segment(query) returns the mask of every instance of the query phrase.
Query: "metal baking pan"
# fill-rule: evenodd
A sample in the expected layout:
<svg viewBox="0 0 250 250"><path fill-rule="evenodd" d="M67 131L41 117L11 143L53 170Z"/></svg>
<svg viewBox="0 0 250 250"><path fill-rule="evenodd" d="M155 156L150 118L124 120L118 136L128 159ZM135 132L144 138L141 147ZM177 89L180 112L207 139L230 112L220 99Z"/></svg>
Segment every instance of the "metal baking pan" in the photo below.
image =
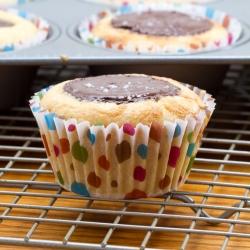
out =
<svg viewBox="0 0 250 250"><path fill-rule="evenodd" d="M48 38L44 43L30 48L17 51L7 52L0 53L0 72L1 78L0 109L6 109L17 105L26 95L28 87L30 86L37 66L43 65L80 64L89 65L92 75L123 73L141 73L169 77L205 89L210 93L215 95L220 84L225 75L230 64L235 63L247 64L250 63L250 27L246 24L250 24L250 15L248 14L249 0L241 0L240 4L233 0L220 0L207 3L206 6L216 9L224 11L241 21L243 26L243 32L238 42L230 48L201 53L184 54L180 55L162 54L141 54L110 49L101 48L86 44L81 40L77 31L78 24L85 18L91 15L112 7L109 5L94 3L82 0L59 0L38 0L17 6L14 8L32 13L45 19L49 22L51 27ZM17 66L22 66L22 72L20 75L20 70ZM17 96L13 96L13 89L16 89L15 94Z"/></svg>
<svg viewBox="0 0 250 250"><path fill-rule="evenodd" d="M83 43L80 39L76 31L77 26L81 20L93 14L111 7L112 6L88 2L81 0L60 0L60 4L58 0L37 0L34 2L17 6L19 9L33 13L46 19L51 23L51 35L47 42L41 45L28 49L11 52L5 52L0 54L0 64L9 65L27 65L62 64L66 63L71 64L86 64L90 65L113 64L124 64L128 65L135 64L166 64L181 63L218 64L226 64L239 63L246 64L250 62L250 29L248 24L250 23L249 6L249 0L241 0L240 4L233 0L222 0L208 3L205 5L213 8L224 11L238 19L242 22L243 28L243 33L237 44L230 48L208 52L179 55L153 54L140 54L109 49L99 48Z"/></svg>

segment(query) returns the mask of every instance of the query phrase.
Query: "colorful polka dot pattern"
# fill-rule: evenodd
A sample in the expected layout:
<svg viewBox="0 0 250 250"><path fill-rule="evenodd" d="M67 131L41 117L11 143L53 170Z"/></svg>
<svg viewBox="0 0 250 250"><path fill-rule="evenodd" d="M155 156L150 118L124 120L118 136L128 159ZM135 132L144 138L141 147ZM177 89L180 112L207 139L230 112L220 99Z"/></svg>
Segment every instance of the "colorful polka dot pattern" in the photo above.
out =
<svg viewBox="0 0 250 250"><path fill-rule="evenodd" d="M145 180L146 174L146 170L140 166L137 166L134 171L134 179L138 181L143 182Z"/></svg>
<svg viewBox="0 0 250 250"><path fill-rule="evenodd" d="M146 159L147 155L147 153L148 147L144 144L140 144L137 149L137 152L139 156L143 159Z"/></svg>
<svg viewBox="0 0 250 250"><path fill-rule="evenodd" d="M130 124L124 124L120 129L116 124L110 125L106 128L101 123L97 123L91 128L87 122L79 124L73 119L66 121L62 118L56 118L55 114L40 113L39 99L35 98L30 104L32 112L36 116L41 131L43 142L57 181L61 186L78 194L109 198L114 194L117 199L133 199L144 198L165 193L170 191L174 180L178 186L184 183L188 175L193 164L198 146L197 141L205 127L203 120L208 120L205 112L200 114L196 119L192 118L192 127L190 119L178 121L174 124L169 122L163 125L153 122L150 127L143 125L138 126L135 128ZM151 171L156 168L165 170L154 176ZM179 158L185 157L183 163L179 164ZM154 159L156 164L149 165L150 160ZM186 143L185 152L182 152L184 143Z"/></svg>
<svg viewBox="0 0 250 250"><path fill-rule="evenodd" d="M124 124L123 127L123 132L129 135L133 136L135 134L135 130L134 127L129 124Z"/></svg>
<svg viewBox="0 0 250 250"><path fill-rule="evenodd" d="M76 141L73 145L71 149L71 151L73 158L77 160L82 162L83 164L86 163L86 162L88 158L88 153L85 147L81 146L80 145L79 141Z"/></svg>
<svg viewBox="0 0 250 250"><path fill-rule="evenodd" d="M71 191L78 194L89 196L89 193L86 187L83 183L73 182L71 186Z"/></svg>
<svg viewBox="0 0 250 250"><path fill-rule="evenodd" d="M87 131L87 136L91 142L92 144L92 146L95 142L95 135L93 134L91 134L90 129Z"/></svg>
<svg viewBox="0 0 250 250"><path fill-rule="evenodd" d="M62 154L66 154L70 151L70 147L69 140L66 138L63 138L59 139L59 141L61 146Z"/></svg>
<svg viewBox="0 0 250 250"><path fill-rule="evenodd" d="M125 195L124 199L134 199L143 198L147 198L147 194L143 191L136 189L134 189L134 190L130 192Z"/></svg>
<svg viewBox="0 0 250 250"><path fill-rule="evenodd" d="M110 164L108 160L107 160L105 155L103 155L99 157L98 161L98 165L105 170L108 171L110 167Z"/></svg>
<svg viewBox="0 0 250 250"><path fill-rule="evenodd" d="M169 166L175 168L176 166L177 161L180 154L180 147L174 146L172 146L170 152L170 154L168 164Z"/></svg>
<svg viewBox="0 0 250 250"><path fill-rule="evenodd" d="M122 163L127 160L131 157L131 146L129 142L125 140L123 141L119 144L117 144L115 148L115 152L118 162L118 163Z"/></svg>
<svg viewBox="0 0 250 250"><path fill-rule="evenodd" d="M59 171L56 173L59 180L60 184L64 185L64 180L62 176L60 171Z"/></svg>

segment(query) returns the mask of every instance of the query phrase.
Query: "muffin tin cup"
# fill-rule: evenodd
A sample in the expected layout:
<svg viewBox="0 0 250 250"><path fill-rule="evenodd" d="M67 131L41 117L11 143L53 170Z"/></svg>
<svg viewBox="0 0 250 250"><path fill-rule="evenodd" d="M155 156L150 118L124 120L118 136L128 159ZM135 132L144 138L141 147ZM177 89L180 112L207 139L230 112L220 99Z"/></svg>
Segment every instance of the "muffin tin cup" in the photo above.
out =
<svg viewBox="0 0 250 250"><path fill-rule="evenodd" d="M83 0L81 1L93 2L102 4L115 5L122 5L133 4L137 2L146 2L146 3L151 1L154 2L151 0ZM166 2L183 3L201 4L209 3L207 2L221 1L219 0L155 0L155 2Z"/></svg>
<svg viewBox="0 0 250 250"><path fill-rule="evenodd" d="M61 186L66 189L75 193L95 197L99 197L113 199L135 199L145 197L155 197L166 193L175 190L183 184L189 173L204 130L214 109L215 105L214 99L204 91L190 85L186 85L200 96L206 104L206 108L193 117L189 116L182 120L177 118L174 122L165 121L163 125L153 122L150 126L146 126L140 123L135 128L129 124L125 124L119 128L117 124L112 123L105 127L101 123L97 123L92 126L86 121L79 123L74 118L66 120L62 117L56 117L56 113L51 113L43 109L40 105L40 100L48 89L44 89L37 93L30 102L31 109L37 121L46 151L57 182Z"/></svg>
<svg viewBox="0 0 250 250"><path fill-rule="evenodd" d="M5 11L12 14L19 16L31 22L36 25L37 29L37 33L33 36L30 38L25 40L21 40L18 42L13 43L9 44L0 44L0 53L3 52L7 52L11 51L18 50L35 46L45 41L48 35L49 31L49 25L47 21L42 18L35 15L31 13L10 8L0 8L1 11Z"/></svg>
<svg viewBox="0 0 250 250"><path fill-rule="evenodd" d="M140 53L162 53L166 54L171 53L180 54L214 50L223 48L235 44L240 37L242 31L242 27L239 21L224 12L202 6L190 4L180 4L164 2L157 3L140 3L132 5L127 5L121 6L116 9L109 9L85 19L79 25L78 30L81 38L84 42L101 47ZM93 28L101 19L127 13L136 13L145 12L147 11L174 11L184 13L190 15L195 15L215 21L224 27L227 31L228 35L220 39L212 40L206 43L200 42L201 43L179 44L173 45L167 44L163 47L156 44L149 46L143 43L137 46L131 42L125 45L122 41L115 43L104 38L95 36L90 32Z"/></svg>

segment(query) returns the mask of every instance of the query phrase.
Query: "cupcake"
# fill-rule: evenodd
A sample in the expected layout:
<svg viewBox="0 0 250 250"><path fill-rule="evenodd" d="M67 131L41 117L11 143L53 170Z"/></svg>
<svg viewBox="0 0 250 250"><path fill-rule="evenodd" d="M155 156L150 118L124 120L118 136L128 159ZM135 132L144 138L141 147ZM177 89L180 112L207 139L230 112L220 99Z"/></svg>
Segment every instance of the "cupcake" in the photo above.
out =
<svg viewBox="0 0 250 250"><path fill-rule="evenodd" d="M140 2L147 2L145 3L152 2L165 2L182 3L205 3L213 1L216 1L214 0L91 0L91 2L95 2L107 4L121 5L134 4Z"/></svg>
<svg viewBox="0 0 250 250"><path fill-rule="evenodd" d="M178 82L168 78L135 74L126 75L109 75L83 78L64 82L36 93L30 103L31 109L39 125L41 136L57 182L67 190L80 194L112 199L132 199L158 196L176 189L182 185L188 176L204 130L209 120L215 106L214 99L203 90L187 85L185 86Z"/></svg>
<svg viewBox="0 0 250 250"><path fill-rule="evenodd" d="M41 18L34 16L36 15L30 14L25 12L12 9L0 9L0 51L10 51L23 48L27 48L38 44L43 42L47 37L49 29L49 26L47 22Z"/></svg>
<svg viewBox="0 0 250 250"><path fill-rule="evenodd" d="M21 4L28 2L34 1L32 0L0 0L0 6L3 7L7 7L16 5Z"/></svg>
<svg viewBox="0 0 250 250"><path fill-rule="evenodd" d="M228 46L234 44L240 36L242 27L239 22L225 13L201 6L189 4L178 4L166 2L161 2L157 3L141 3L133 5L120 6L116 11L112 10L104 11L85 20L79 25L79 34L84 41L102 47L139 52L148 52L175 53L192 52L216 49Z"/></svg>

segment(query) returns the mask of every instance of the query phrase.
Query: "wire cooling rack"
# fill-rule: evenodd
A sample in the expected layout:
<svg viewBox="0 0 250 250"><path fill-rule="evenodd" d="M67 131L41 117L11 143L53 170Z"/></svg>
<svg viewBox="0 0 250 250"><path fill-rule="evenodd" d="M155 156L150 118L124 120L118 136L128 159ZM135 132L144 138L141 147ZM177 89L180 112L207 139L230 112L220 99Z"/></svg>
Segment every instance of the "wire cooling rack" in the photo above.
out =
<svg viewBox="0 0 250 250"><path fill-rule="evenodd" d="M249 195L250 181L250 67L233 65L229 70L216 99L217 105L216 110L207 128L190 176L186 184L182 186L180 190L156 198L133 200L121 200L115 201L79 196L64 190L55 183L35 121L26 105L0 113L0 249L26 249L32 247L38 249L45 247L49 249L196 249L250 249L250 199ZM60 67L41 67L32 86L32 91L63 80L88 75L88 70L84 67Z"/></svg>

